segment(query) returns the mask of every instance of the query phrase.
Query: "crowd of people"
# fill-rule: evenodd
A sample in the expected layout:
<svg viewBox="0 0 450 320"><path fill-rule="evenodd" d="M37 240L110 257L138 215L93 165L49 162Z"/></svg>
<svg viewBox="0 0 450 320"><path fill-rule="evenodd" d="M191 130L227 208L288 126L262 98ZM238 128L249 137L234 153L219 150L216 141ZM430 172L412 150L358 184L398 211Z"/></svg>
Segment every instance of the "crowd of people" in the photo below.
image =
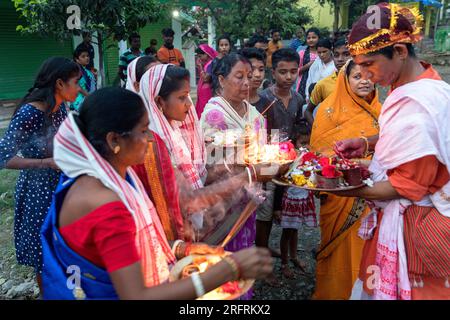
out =
<svg viewBox="0 0 450 320"><path fill-rule="evenodd" d="M159 50L155 39L143 53L138 33L129 37L130 49L120 56L118 75L126 86L97 89L93 50L89 34L83 34L84 40L76 49L72 59L53 57L43 63L33 85L18 106L0 145L0 168L20 169L16 190L14 238L18 263L34 267L43 299L194 299L229 281L241 279L263 279L268 285L277 286L279 276L290 278L309 272L297 250L300 226L320 227L321 242L315 257L317 261L315 299L450 299L450 133L449 129L450 87L431 66L416 57L413 44L420 41L420 18L414 11L395 4L379 4L381 28L373 29L366 27L371 14L365 14L355 22L348 38L328 39L315 28L300 28L289 47L283 47L280 30L272 30L270 41L260 34L253 35L241 50L235 50L229 35L218 37L216 49L201 43L197 50L197 74L189 74L182 53L173 45L174 31L170 28L162 30L163 44ZM375 185L347 191L317 192L275 185L271 179L287 169L279 166L269 172L264 164L237 165L228 157L215 162L209 137L228 130L249 130L265 141L281 141L327 155L339 154L369 167ZM170 270L179 259L192 254L221 254L226 250L232 253L204 272L185 279L168 282ZM279 223L283 229L279 249L268 247L273 223ZM75 265L81 270L79 284L69 287L67 269ZM382 106L375 84L391 87L390 94ZM249 216L230 240L226 238L242 214L249 211ZM195 105L191 99L190 77L197 77L197 99ZM281 258L281 270L273 270L273 258ZM250 290L240 299L251 299L254 292Z"/></svg>

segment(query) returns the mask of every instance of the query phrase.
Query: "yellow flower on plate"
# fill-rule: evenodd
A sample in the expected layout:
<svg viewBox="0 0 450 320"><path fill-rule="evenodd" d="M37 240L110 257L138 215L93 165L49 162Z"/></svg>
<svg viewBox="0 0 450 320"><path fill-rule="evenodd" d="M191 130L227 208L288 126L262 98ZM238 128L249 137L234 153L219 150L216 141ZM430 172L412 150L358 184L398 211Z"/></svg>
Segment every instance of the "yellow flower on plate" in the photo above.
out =
<svg viewBox="0 0 450 320"><path fill-rule="evenodd" d="M312 188L316 188L316 184L315 184L311 181L308 179L306 184L307 184L308 187Z"/></svg>
<svg viewBox="0 0 450 320"><path fill-rule="evenodd" d="M307 184L307 180L305 176L303 175L292 175L293 182L297 185L300 186L305 186L303 185Z"/></svg>

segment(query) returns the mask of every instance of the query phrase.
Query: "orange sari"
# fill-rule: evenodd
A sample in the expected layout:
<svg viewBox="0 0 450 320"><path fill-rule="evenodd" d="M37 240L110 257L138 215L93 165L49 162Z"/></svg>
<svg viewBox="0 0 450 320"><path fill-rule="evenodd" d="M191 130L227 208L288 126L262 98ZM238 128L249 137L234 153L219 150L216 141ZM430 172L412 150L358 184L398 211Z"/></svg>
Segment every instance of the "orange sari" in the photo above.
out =
<svg viewBox="0 0 450 320"><path fill-rule="evenodd" d="M364 242L357 234L362 216L368 213L369 209L363 199L338 197L328 193L326 202L321 205L320 212L321 244L317 257L316 282L316 288L313 299L346 299L350 297L353 285L358 276ZM376 90L374 96L370 103L353 93L345 73L346 66L339 73L335 90L319 107L313 126L311 138L311 145L312 149L329 155L333 153L332 149L335 142L340 140L362 136L370 136L378 134L378 124L377 120L381 110L381 106Z"/></svg>

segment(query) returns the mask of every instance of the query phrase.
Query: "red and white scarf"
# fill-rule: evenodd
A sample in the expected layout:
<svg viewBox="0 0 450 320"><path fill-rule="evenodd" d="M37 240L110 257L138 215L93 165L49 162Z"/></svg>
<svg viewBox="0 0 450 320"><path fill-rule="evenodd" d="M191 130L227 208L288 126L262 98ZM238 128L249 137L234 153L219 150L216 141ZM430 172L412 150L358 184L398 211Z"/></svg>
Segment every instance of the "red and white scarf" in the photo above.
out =
<svg viewBox="0 0 450 320"><path fill-rule="evenodd" d="M136 67L138 60L142 57L137 57L131 62L129 64L127 68L127 76L126 89L131 91L135 93L139 93L135 90L134 84L136 81Z"/></svg>
<svg viewBox="0 0 450 320"><path fill-rule="evenodd" d="M158 134L165 143L169 151L173 164L178 167L185 177L192 185L195 190L203 187L206 176L206 152L203 135L193 103L184 122L173 121L169 121L158 107L155 100L158 95L162 85L168 65L164 65L157 65L149 69L143 76L140 83L140 94L145 102L150 120L150 129Z"/></svg>
<svg viewBox="0 0 450 320"><path fill-rule="evenodd" d="M80 131L74 119L72 113L62 124L54 140L54 161L68 177L73 178L83 175L87 175L97 178L108 188L116 193L133 216L136 226L136 246L141 257L142 268L145 284L148 288L167 281L169 274L169 266L176 261L168 242L154 206L148 197L142 184L132 169L128 168L127 173L134 187L119 175L107 161L101 157Z"/></svg>
<svg viewBox="0 0 450 320"><path fill-rule="evenodd" d="M387 172L402 165L429 155L433 155L449 169L450 165L450 87L446 82L430 79L422 79L402 86L394 90L385 101L379 120L380 126L380 135L376 146L374 158L369 169L373 174L375 182L388 180ZM407 259L403 231L405 210L413 203L407 199L401 198L388 201L375 201L376 206L383 209L383 217L379 226L379 236L377 246L376 263L380 270L380 280L378 288L374 288L374 299L398 299L407 300L411 299L411 287L408 276ZM450 193L450 182L433 194L425 196L421 201L414 203L419 206L434 207L445 217L450 217L450 202L447 197ZM377 211L373 211L372 217L364 220L362 226L364 230L374 230L369 225Z"/></svg>

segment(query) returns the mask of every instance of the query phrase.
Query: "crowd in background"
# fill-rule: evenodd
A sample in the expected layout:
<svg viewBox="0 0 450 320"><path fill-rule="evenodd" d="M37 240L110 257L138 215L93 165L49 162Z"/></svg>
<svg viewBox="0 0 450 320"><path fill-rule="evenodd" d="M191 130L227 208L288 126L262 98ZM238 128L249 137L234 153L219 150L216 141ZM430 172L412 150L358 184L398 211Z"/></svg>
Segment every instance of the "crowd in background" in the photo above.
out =
<svg viewBox="0 0 450 320"><path fill-rule="evenodd" d="M196 74L190 74L181 51L173 45L175 32L169 28L162 30L163 44L158 50L155 38L143 52L139 34L129 35L129 49L120 56L117 73L125 88L114 87L97 90L97 71L94 67L94 52L89 33L83 33L83 41L76 49L72 58L50 58L43 63L33 85L17 108L7 131L0 142L0 168L21 169L16 189L14 238L18 263L34 267L44 298L193 299L229 281L241 279L264 279L268 285L279 286L279 277L291 278L310 272L297 250L300 226L320 227L321 241L315 257L317 261L315 299L349 299L355 283L367 276L361 266L373 258L382 267L385 260L378 261L384 249L362 239L361 232L373 233L373 221L389 221L389 227L381 223L378 241L401 256L407 253L410 264L397 267L413 279L405 285L405 274L400 274L399 297L425 297L436 292L445 296L448 290L448 246L441 247L447 254L437 255L427 248L425 257L417 253L415 229L407 225L420 225L431 207L421 198L440 190L443 201L449 201L442 188L448 183L448 145L443 144L428 152L398 141L399 134L392 138L404 147L405 158L396 162L374 146L378 140L387 151L392 149L385 136L403 126L389 122L396 116L382 109L374 82L393 85L392 105L404 103L400 90L421 81L443 99L432 101L437 107L449 102L447 86L431 66L417 60L412 43L417 42L414 26L403 15L405 9L380 5L390 44L386 49L386 41L364 41L374 33L364 26L365 16L357 21L349 37L328 37L315 28L299 28L288 47L283 46L280 30L271 30L270 40L260 33L252 34L241 48L236 49L230 35L218 36L216 48L201 43L196 50ZM332 156L338 145L351 155L370 160L374 150L386 180L379 180L374 188L346 194L317 192L291 187L279 187L270 181L280 172L266 175L258 164L243 167L228 162L210 164L207 152L211 136L227 130L246 130L249 126L258 134L267 133L266 139ZM197 253L223 253L223 249L233 253L200 275L194 273L190 279L167 282L169 272L178 259ZM83 268L83 287L67 290L65 269L73 263ZM405 230L406 250L396 232L403 235L399 212L404 199L409 199ZM268 248L273 223L279 223L283 229L279 248ZM398 208L382 207L388 214L381 216L382 209L374 211L368 200L389 200L399 198L403 200L390 203ZM231 228L244 212L248 216L232 239L226 239ZM197 97L195 106L190 96L190 77L197 77ZM448 221L433 207L433 220L448 226ZM370 69L380 58L393 69ZM423 114L419 96L407 102ZM426 244L449 241L445 238L430 238L427 232ZM281 258L281 270L273 270L272 257ZM258 205L253 202L255 194L264 194L263 202ZM449 228L440 229L434 225L435 235L448 234ZM399 10L395 24L389 18L392 11ZM251 299L253 293L250 289L241 299ZM437 207L445 214L449 209L440 203ZM380 132L380 123L393 131ZM448 134L438 127L436 137ZM389 72L397 72L397 77L385 78ZM407 153L409 149L417 151L417 157ZM383 268L383 275L396 277ZM399 34L407 40L398 44ZM368 67L374 83L366 76ZM391 297L397 294L387 291L382 293ZM432 171L427 177L417 174ZM421 190L419 198L412 190ZM446 278L445 287L439 281ZM399 79L411 79L403 83Z"/></svg>

